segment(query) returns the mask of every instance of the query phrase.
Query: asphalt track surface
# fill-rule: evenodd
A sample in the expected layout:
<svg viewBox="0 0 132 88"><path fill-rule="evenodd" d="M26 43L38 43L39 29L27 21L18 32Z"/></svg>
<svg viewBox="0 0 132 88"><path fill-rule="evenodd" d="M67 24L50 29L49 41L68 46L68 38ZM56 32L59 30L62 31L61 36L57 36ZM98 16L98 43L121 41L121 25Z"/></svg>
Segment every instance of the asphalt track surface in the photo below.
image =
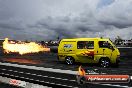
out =
<svg viewBox="0 0 132 88"><path fill-rule="evenodd" d="M121 58L121 62L119 63L119 67L115 67L103 68L95 64L88 64L76 63L73 65L68 65L63 62L58 61L57 58L57 54L51 53L45 53L41 54L37 54L23 55L5 55L0 57L0 61L3 62L8 62L12 63L25 64L31 66L43 67L48 68L60 69L64 70L68 70L77 71L79 66L81 65L84 67L82 68L89 69L97 69L105 73L114 74L125 74L132 75L132 58L130 57L123 57Z"/></svg>
<svg viewBox="0 0 132 88"><path fill-rule="evenodd" d="M41 67L57 69L68 70L77 71L79 66L82 65L83 67L83 68L91 70L96 69L97 69L102 72L104 73L111 74L124 74L131 75L132 77L132 59L129 55L129 57L122 57L121 59L121 63L120 61L119 67L115 67L103 68L95 64L85 64L77 63L73 65L67 65L63 62L59 62L57 59L57 54L55 53L40 53L38 54L19 55L17 54L4 55L0 56L0 61L4 63L8 62L9 63L13 63L17 64L15 63L22 65L32 66ZM119 84L111 84L111 85L105 84L100 85L96 84L88 84L81 86L77 86L80 88L98 88L96 87L101 88L116 88L114 87L123 88L130 88L131 86L131 84L123 84L117 83ZM63 80L63 77L68 79L71 80L76 80L75 76L64 75L60 75L58 73L54 74L59 78L62 78ZM21 69L21 71L26 72L30 70L23 69L23 70ZM37 71L33 71L33 73L38 73ZM62 81L62 84L65 84L65 81ZM75 82L74 86L78 85ZM4 88L5 87L0 87L0 88ZM34 76L30 76L31 78ZM42 74L44 75L43 71ZM110 86L113 85L116 85L114 86ZM6 68L10 69L7 67L6 67ZM16 70L15 67L14 70ZM11 74L11 73L12 72L8 73ZM19 70L20 70L20 69L16 69ZM7 73L9 72L4 72ZM69 83L70 85L70 80ZM13 69L12 67L11 69ZM40 71L39 73L41 73ZM5 76L7 76L6 74ZM67 80L66 82L68 82ZM47 85L46 83L45 85ZM9 86L8 88L10 88ZM1 67L2 69L2 66ZM29 78L29 75L28 76ZM38 78L39 80L39 77Z"/></svg>
<svg viewBox="0 0 132 88"><path fill-rule="evenodd" d="M12 85L11 85L3 83L0 83L0 88L20 88Z"/></svg>

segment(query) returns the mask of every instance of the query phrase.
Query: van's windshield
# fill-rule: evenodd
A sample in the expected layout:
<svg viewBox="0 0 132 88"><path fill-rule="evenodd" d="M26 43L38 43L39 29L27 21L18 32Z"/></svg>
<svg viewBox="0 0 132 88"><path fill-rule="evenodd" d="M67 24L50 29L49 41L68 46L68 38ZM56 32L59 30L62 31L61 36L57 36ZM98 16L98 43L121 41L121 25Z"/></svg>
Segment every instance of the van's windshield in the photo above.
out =
<svg viewBox="0 0 132 88"><path fill-rule="evenodd" d="M105 48L114 49L114 47L112 43L110 42L112 41L99 41L99 48Z"/></svg>

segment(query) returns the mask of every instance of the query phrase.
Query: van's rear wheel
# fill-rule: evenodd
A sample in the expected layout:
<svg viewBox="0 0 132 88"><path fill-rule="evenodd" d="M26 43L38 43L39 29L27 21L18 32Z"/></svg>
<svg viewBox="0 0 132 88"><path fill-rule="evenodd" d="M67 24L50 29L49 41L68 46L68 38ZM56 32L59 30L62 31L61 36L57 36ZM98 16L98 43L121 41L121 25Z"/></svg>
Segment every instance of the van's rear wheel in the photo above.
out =
<svg viewBox="0 0 132 88"><path fill-rule="evenodd" d="M70 65L74 64L74 58L69 56L68 57L67 56L65 60L66 64Z"/></svg>
<svg viewBox="0 0 132 88"><path fill-rule="evenodd" d="M110 66L110 60L107 58L104 58L100 59L100 63L99 61L100 65L100 66L105 68Z"/></svg>

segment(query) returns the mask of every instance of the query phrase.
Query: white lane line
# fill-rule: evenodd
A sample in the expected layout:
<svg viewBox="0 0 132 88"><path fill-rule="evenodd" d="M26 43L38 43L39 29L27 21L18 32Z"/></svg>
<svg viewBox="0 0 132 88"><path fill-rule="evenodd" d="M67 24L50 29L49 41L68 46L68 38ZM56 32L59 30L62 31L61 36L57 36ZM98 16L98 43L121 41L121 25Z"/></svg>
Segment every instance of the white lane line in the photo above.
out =
<svg viewBox="0 0 132 88"><path fill-rule="evenodd" d="M73 86L64 85L60 84L53 83L41 81L40 80L36 80L34 81L42 82L50 84L60 85L61 86L65 86L73 88ZM31 80L35 80L34 79L24 78L26 77L19 77L22 78ZM10 75L10 76L14 76L15 75ZM10 74L6 74L4 75L8 75ZM51 77L54 78L56 77ZM17 76L15 76L15 77L16 77ZM66 80L66 79L65 78L65 80Z"/></svg>
<svg viewBox="0 0 132 88"><path fill-rule="evenodd" d="M68 79L61 79L64 80L70 80Z"/></svg>
<svg viewBox="0 0 132 88"><path fill-rule="evenodd" d="M5 70L10 71L17 72L19 71L10 70L12 69L8 70L6 69L2 69L0 70Z"/></svg>
<svg viewBox="0 0 132 88"><path fill-rule="evenodd" d="M69 80L69 81L74 81L75 82L76 80L69 80L69 79L56 78L56 77L48 77L48 76L43 76L43 77L54 78L54 79L60 79L60 80ZM29 80L33 80L33 79L29 79L30 78L20 77L20 78L29 79ZM10 76L19 77L19 76L14 76L14 75L6 74L6 75L10 75ZM35 80L41 82L40 80ZM4 74L4 73L3 73ZM42 81L43 82L43 81Z"/></svg>
<svg viewBox="0 0 132 88"><path fill-rule="evenodd" d="M130 76L131 81L132 80L132 76Z"/></svg>
<svg viewBox="0 0 132 88"><path fill-rule="evenodd" d="M51 82L44 82L49 84Z"/></svg>
<svg viewBox="0 0 132 88"><path fill-rule="evenodd" d="M26 78L24 79L28 79L30 78Z"/></svg>
<svg viewBox="0 0 132 88"><path fill-rule="evenodd" d="M49 83L52 84L56 84L54 83Z"/></svg>
<svg viewBox="0 0 132 88"><path fill-rule="evenodd" d="M30 73L24 73L27 74L32 74Z"/></svg>
<svg viewBox="0 0 132 88"><path fill-rule="evenodd" d="M7 70L10 71L14 71L12 70Z"/></svg>
<svg viewBox="0 0 132 88"><path fill-rule="evenodd" d="M129 87L127 86L123 86L121 87L127 88ZM130 87L128 88L132 88L132 87Z"/></svg>
<svg viewBox="0 0 132 88"><path fill-rule="evenodd" d="M45 81L41 81L39 82L43 82Z"/></svg>
<svg viewBox="0 0 132 88"><path fill-rule="evenodd" d="M38 75L36 74L30 74L33 75Z"/></svg>
<svg viewBox="0 0 132 88"><path fill-rule="evenodd" d="M75 82L77 80L68 80L71 81Z"/></svg>
<svg viewBox="0 0 132 88"><path fill-rule="evenodd" d="M56 78L54 77L49 77L52 78Z"/></svg>
<svg viewBox="0 0 132 88"><path fill-rule="evenodd" d="M39 67L33 66L21 65L8 63L4 63L0 62L0 65L10 66L22 68L30 69L35 70L39 70L52 72L63 73L76 75L77 73L77 71L65 70L57 69L49 68Z"/></svg>
<svg viewBox="0 0 132 88"><path fill-rule="evenodd" d="M47 76L41 76L44 77L49 77Z"/></svg>
<svg viewBox="0 0 132 88"><path fill-rule="evenodd" d="M7 75L11 75L9 74L4 74Z"/></svg>
<svg viewBox="0 0 132 88"><path fill-rule="evenodd" d="M60 84L54 84L56 85L68 87L75 88L72 86L64 85Z"/></svg>
<svg viewBox="0 0 132 88"><path fill-rule="evenodd" d="M41 77L47 78L51 78L56 79L69 81L73 81L73 82L77 80L72 80L60 78L55 77L43 76Z"/></svg>
<svg viewBox="0 0 132 88"><path fill-rule="evenodd" d="M14 77L18 77L20 76L16 76Z"/></svg>
<svg viewBox="0 0 132 88"><path fill-rule="evenodd" d="M41 75L36 75L39 76L43 76Z"/></svg>
<svg viewBox="0 0 132 88"><path fill-rule="evenodd" d="M108 85L108 86L112 84L100 84L103 85Z"/></svg>
<svg viewBox="0 0 132 88"><path fill-rule="evenodd" d="M33 79L28 79L31 80L35 80Z"/></svg>
<svg viewBox="0 0 132 88"><path fill-rule="evenodd" d="M113 86L117 87L115 86L119 87L122 85L113 85Z"/></svg>
<svg viewBox="0 0 132 88"><path fill-rule="evenodd" d="M69 85L60 85L66 87Z"/></svg>
<svg viewBox="0 0 132 88"><path fill-rule="evenodd" d="M100 84L98 85L110 86L122 88L129 88L129 86L123 86L119 85L107 84Z"/></svg>
<svg viewBox="0 0 132 88"><path fill-rule="evenodd" d="M78 88L80 87L76 87L65 85L61 85L63 86L71 88Z"/></svg>
<svg viewBox="0 0 132 88"><path fill-rule="evenodd" d="M21 73L25 73L23 72L18 72Z"/></svg>
<svg viewBox="0 0 132 88"><path fill-rule="evenodd" d="M40 76L44 77L56 79L62 80L66 80L67 82L67 80L71 81L75 81L77 80L72 80L60 78L54 77L45 76L34 74L29 73L25 73L25 74L29 74L38 76L42 77ZM23 73L25 72L21 72L15 71L13 72ZM14 71L12 70L7 70L10 71ZM3 69L6 70L8 69Z"/></svg>
<svg viewBox="0 0 132 88"><path fill-rule="evenodd" d="M24 77L19 77L22 78L26 78Z"/></svg>
<svg viewBox="0 0 132 88"><path fill-rule="evenodd" d="M55 84L58 85L63 85L61 84Z"/></svg>
<svg viewBox="0 0 132 88"><path fill-rule="evenodd" d="M13 72L17 72L19 71L15 71Z"/></svg>
<svg viewBox="0 0 132 88"><path fill-rule="evenodd" d="M59 79L59 80L63 78L53 78L55 79Z"/></svg>
<svg viewBox="0 0 132 88"><path fill-rule="evenodd" d="M75 88L79 88L77 87L72 87Z"/></svg>
<svg viewBox="0 0 132 88"><path fill-rule="evenodd" d="M15 75L11 75L9 76L13 76Z"/></svg>
<svg viewBox="0 0 132 88"><path fill-rule="evenodd" d="M3 70L7 70L5 69L0 69Z"/></svg>
<svg viewBox="0 0 132 88"><path fill-rule="evenodd" d="M41 81L39 80L34 80L39 82Z"/></svg>

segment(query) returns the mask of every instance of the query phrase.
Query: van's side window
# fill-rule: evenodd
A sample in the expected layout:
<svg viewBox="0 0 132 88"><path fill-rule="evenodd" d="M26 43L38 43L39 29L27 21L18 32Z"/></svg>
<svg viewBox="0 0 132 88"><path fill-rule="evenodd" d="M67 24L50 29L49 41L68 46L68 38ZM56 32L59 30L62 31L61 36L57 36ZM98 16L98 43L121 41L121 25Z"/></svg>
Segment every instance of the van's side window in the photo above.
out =
<svg viewBox="0 0 132 88"><path fill-rule="evenodd" d="M93 49L94 47L94 41L78 41L77 44L77 49Z"/></svg>
<svg viewBox="0 0 132 88"><path fill-rule="evenodd" d="M83 49L85 47L85 43L84 42L86 41L78 41L77 44L77 49Z"/></svg>
<svg viewBox="0 0 132 88"><path fill-rule="evenodd" d="M94 49L94 41L88 41L86 44L86 48L89 49Z"/></svg>
<svg viewBox="0 0 132 88"><path fill-rule="evenodd" d="M99 41L99 47L102 48L109 48L109 47L110 43L109 45L108 41Z"/></svg>

